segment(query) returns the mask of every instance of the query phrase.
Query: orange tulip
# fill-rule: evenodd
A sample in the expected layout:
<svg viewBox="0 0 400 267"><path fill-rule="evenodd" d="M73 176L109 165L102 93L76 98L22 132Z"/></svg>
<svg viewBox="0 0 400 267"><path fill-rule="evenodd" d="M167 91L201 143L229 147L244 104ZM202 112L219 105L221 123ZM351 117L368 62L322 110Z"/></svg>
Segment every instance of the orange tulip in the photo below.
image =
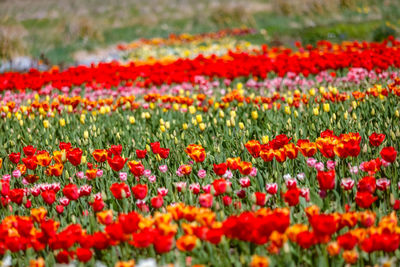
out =
<svg viewBox="0 0 400 267"><path fill-rule="evenodd" d="M52 165L47 168L47 174L51 176L57 176L55 177L61 176L63 171L64 165L60 163L55 163L57 164Z"/></svg>
<svg viewBox="0 0 400 267"><path fill-rule="evenodd" d="M36 156L38 165L46 167L47 166L51 163L52 157L50 157L49 153L47 151L43 151L45 152L42 152Z"/></svg>
<svg viewBox="0 0 400 267"><path fill-rule="evenodd" d="M103 149L97 149L93 151L92 155L95 160L95 161L100 162L105 162L107 158L107 150Z"/></svg>
<svg viewBox="0 0 400 267"><path fill-rule="evenodd" d="M31 209L31 215L36 222L42 222L44 218L45 218L47 214L47 210L43 207L39 207L41 208L35 208Z"/></svg>
<svg viewBox="0 0 400 267"><path fill-rule="evenodd" d="M197 237L193 235L183 235L185 236L181 236L176 242L176 247L181 251L191 251L196 247L197 241Z"/></svg>

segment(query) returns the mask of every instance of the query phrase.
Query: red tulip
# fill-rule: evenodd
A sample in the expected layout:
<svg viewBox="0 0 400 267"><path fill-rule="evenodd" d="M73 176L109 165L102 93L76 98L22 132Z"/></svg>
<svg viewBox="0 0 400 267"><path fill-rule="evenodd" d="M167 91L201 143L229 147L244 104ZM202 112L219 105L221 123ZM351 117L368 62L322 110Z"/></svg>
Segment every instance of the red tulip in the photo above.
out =
<svg viewBox="0 0 400 267"><path fill-rule="evenodd" d="M147 196L148 188L146 184L139 184L132 187L132 193L134 194L135 198L141 200L145 198Z"/></svg>
<svg viewBox="0 0 400 267"><path fill-rule="evenodd" d="M46 190L41 193L41 195L43 199L47 204L51 205L55 202L56 196L55 192L53 191L55 190L48 189L50 190Z"/></svg>
<svg viewBox="0 0 400 267"><path fill-rule="evenodd" d="M23 198L25 194L24 189L18 188L16 188L9 191L9 197L11 201L19 205L21 205L23 200Z"/></svg>
<svg viewBox="0 0 400 267"><path fill-rule="evenodd" d="M151 199L151 203L152 207L156 208L156 209L160 208L163 204L164 201L163 200L162 196L158 195L159 196L156 196Z"/></svg>
<svg viewBox="0 0 400 267"><path fill-rule="evenodd" d="M223 198L223 202L224 206L230 206L232 202L232 198L229 196L224 196Z"/></svg>
<svg viewBox="0 0 400 267"><path fill-rule="evenodd" d="M307 249L314 245L316 243L315 236L313 232L305 231L300 233L296 235L296 241L300 247L304 248L302 249Z"/></svg>
<svg viewBox="0 0 400 267"><path fill-rule="evenodd" d="M144 173L145 168L144 167L142 163L140 162L133 161L129 161L128 164L128 166L132 174L136 177L141 177Z"/></svg>
<svg viewBox="0 0 400 267"><path fill-rule="evenodd" d="M77 248L76 251L76 255L79 261L82 262L86 263L87 262L92 258L93 253L90 249L84 248Z"/></svg>
<svg viewBox="0 0 400 267"><path fill-rule="evenodd" d="M77 148L70 150L67 153L67 158L70 163L75 166L77 166L81 163L82 153L83 153L81 149Z"/></svg>
<svg viewBox="0 0 400 267"><path fill-rule="evenodd" d="M365 192L374 193L376 189L376 181L375 177L371 176L368 176L364 177L358 182L357 187L358 191L361 192Z"/></svg>
<svg viewBox="0 0 400 267"><path fill-rule="evenodd" d="M127 198L125 197L130 197L130 192L129 187L127 184L123 183L115 183L111 185L110 190L115 198L118 199Z"/></svg>
<svg viewBox="0 0 400 267"><path fill-rule="evenodd" d="M160 149L160 144L159 142L155 142L150 144L151 149L154 154L158 154Z"/></svg>
<svg viewBox="0 0 400 267"><path fill-rule="evenodd" d="M170 150L171 149L165 148L160 148L158 152L158 154L159 154L161 158L165 159L168 158Z"/></svg>
<svg viewBox="0 0 400 267"><path fill-rule="evenodd" d="M377 197L375 197L369 192L357 192L355 200L357 205L362 208L369 208L372 204L374 202L377 200Z"/></svg>
<svg viewBox="0 0 400 267"><path fill-rule="evenodd" d="M9 195L10 187L9 181L4 180L0 180L0 194L3 196L7 196Z"/></svg>
<svg viewBox="0 0 400 267"><path fill-rule="evenodd" d="M90 204L95 212L99 212L99 211L103 210L103 209L105 206L105 204L103 200L101 199L95 199L94 201L90 203Z"/></svg>
<svg viewBox="0 0 400 267"><path fill-rule="evenodd" d="M122 145L118 144L120 145L111 145L111 146L110 150L112 154L116 156L120 156L122 152Z"/></svg>
<svg viewBox="0 0 400 267"><path fill-rule="evenodd" d="M288 190L284 195L284 201L290 206L296 206L299 202L300 191L299 189L295 187Z"/></svg>
<svg viewBox="0 0 400 267"><path fill-rule="evenodd" d="M338 222L337 218L333 215L327 214L316 214L311 216L309 220L312 227L316 236L329 236L333 234L337 231L338 227Z"/></svg>
<svg viewBox="0 0 400 267"><path fill-rule="evenodd" d="M60 150L66 150L66 151L70 150L72 146L71 143L68 143L60 142L59 147Z"/></svg>
<svg viewBox="0 0 400 267"><path fill-rule="evenodd" d="M127 160L128 159L123 159L121 156L117 155L116 154L113 158L107 157L107 161L109 165L113 170L118 172L119 171L123 168Z"/></svg>
<svg viewBox="0 0 400 267"><path fill-rule="evenodd" d="M221 163L219 164L213 164L213 169L216 174L216 175L221 176L222 176L226 173L227 169L227 167L226 163Z"/></svg>
<svg viewBox="0 0 400 267"><path fill-rule="evenodd" d="M215 194L213 195L217 196L225 193L228 187L228 184L226 180L222 178L221 179L217 179L213 181L213 187L215 191Z"/></svg>
<svg viewBox="0 0 400 267"><path fill-rule="evenodd" d="M69 251L63 250L61 251L57 254L56 259L57 263L63 263L68 264L70 260L70 256L68 252Z"/></svg>
<svg viewBox="0 0 400 267"><path fill-rule="evenodd" d="M57 205L56 208L56 210L58 214L62 214L64 211L64 206L62 205Z"/></svg>
<svg viewBox="0 0 400 267"><path fill-rule="evenodd" d="M35 148L31 145L27 146L26 145L23 149L24 154L28 157L30 157L34 155L36 151L36 148Z"/></svg>
<svg viewBox="0 0 400 267"><path fill-rule="evenodd" d="M267 200L266 198L266 194L261 192L256 192L254 193L255 201L256 205L260 206L264 206L265 205Z"/></svg>
<svg viewBox="0 0 400 267"><path fill-rule="evenodd" d="M139 227L140 218L138 214L135 212L133 211L127 214L120 214L118 218L118 221L121 225L124 232L124 233L129 234L133 233L137 231Z"/></svg>
<svg viewBox="0 0 400 267"><path fill-rule="evenodd" d="M325 190L323 191L335 189L334 188L335 186L335 170L332 170L328 171L318 171L317 178L319 184L320 190Z"/></svg>
<svg viewBox="0 0 400 267"><path fill-rule="evenodd" d="M20 159L21 153L17 152L19 153L14 153L14 152L10 154L9 155L9 159L12 163L17 164L19 163Z"/></svg>
<svg viewBox="0 0 400 267"><path fill-rule="evenodd" d="M138 150L137 148L136 153L137 157L140 159L142 159L146 157L147 151L145 150Z"/></svg>
<svg viewBox="0 0 400 267"><path fill-rule="evenodd" d="M27 168L31 170L35 170L37 168L37 164L38 162L36 156L31 156L33 157L22 158L22 161Z"/></svg>
<svg viewBox="0 0 400 267"><path fill-rule="evenodd" d="M345 250L351 250L355 247L358 242L358 240L355 236L348 232L348 233L338 236L337 239L339 246Z"/></svg>
<svg viewBox="0 0 400 267"><path fill-rule="evenodd" d="M79 194L78 187L74 184L69 184L65 186L62 191L65 197L66 197L70 200L77 200L79 198Z"/></svg>
<svg viewBox="0 0 400 267"><path fill-rule="evenodd" d="M381 145L385 138L385 134L378 134L374 132L375 133L372 133L369 137L369 141L372 146L376 146L376 147L380 145Z"/></svg>
<svg viewBox="0 0 400 267"><path fill-rule="evenodd" d="M292 138L289 139L285 134L281 134L277 136L276 135L275 139L271 140L269 143L270 147L271 147L275 150L277 150L284 147L285 145L289 143L289 142Z"/></svg>
<svg viewBox="0 0 400 267"><path fill-rule="evenodd" d="M155 238L154 245L155 251L159 254L166 253L170 251L172 247L174 239L173 236L165 236L159 235Z"/></svg>
<svg viewBox="0 0 400 267"><path fill-rule="evenodd" d="M380 154L383 160L384 160L391 163L395 161L397 156L397 152L394 148L394 147L389 146L391 147L386 147L381 150Z"/></svg>

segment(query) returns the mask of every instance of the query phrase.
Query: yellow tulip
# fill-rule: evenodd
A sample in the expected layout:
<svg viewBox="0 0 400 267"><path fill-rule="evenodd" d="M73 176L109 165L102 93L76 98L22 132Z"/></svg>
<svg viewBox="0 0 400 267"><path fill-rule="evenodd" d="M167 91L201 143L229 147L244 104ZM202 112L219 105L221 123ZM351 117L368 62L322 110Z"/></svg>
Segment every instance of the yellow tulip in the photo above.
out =
<svg viewBox="0 0 400 267"><path fill-rule="evenodd" d="M203 122L202 121L202 116L203 115L200 114L196 115L196 121L199 123Z"/></svg>
<svg viewBox="0 0 400 267"><path fill-rule="evenodd" d="M291 111L290 106L285 106L284 110L286 114L290 115L291 113Z"/></svg>
<svg viewBox="0 0 400 267"><path fill-rule="evenodd" d="M43 123L44 128L48 128L49 126L50 125L48 120L44 120Z"/></svg>
<svg viewBox="0 0 400 267"><path fill-rule="evenodd" d="M323 109L325 112L329 112L330 111L330 107L329 103L324 103L323 105Z"/></svg>
<svg viewBox="0 0 400 267"><path fill-rule="evenodd" d="M195 107L194 106L190 106L189 109L190 114L194 114L196 111Z"/></svg>
<svg viewBox="0 0 400 267"><path fill-rule="evenodd" d="M262 143L265 144L269 142L269 137L267 136L262 136Z"/></svg>
<svg viewBox="0 0 400 267"><path fill-rule="evenodd" d="M251 117L255 120L259 119L258 118L258 112L255 110L251 112Z"/></svg>

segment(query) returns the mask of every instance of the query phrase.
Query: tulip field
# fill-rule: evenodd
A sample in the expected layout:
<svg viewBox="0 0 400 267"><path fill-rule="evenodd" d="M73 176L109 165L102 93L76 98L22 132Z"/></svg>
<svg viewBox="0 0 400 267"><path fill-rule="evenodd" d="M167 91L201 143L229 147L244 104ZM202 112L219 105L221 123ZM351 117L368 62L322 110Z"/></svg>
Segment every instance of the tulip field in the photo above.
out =
<svg viewBox="0 0 400 267"><path fill-rule="evenodd" d="M400 147L400 40L390 37L382 42L351 42L333 43L321 40L313 46L297 42L294 47L258 45L233 38L252 33L251 29L234 29L213 33L194 35L172 35L167 38L147 39L117 46L121 56L118 61L65 68L55 67L42 71L0 73L0 197L0 266L51 266L64 264L70 266L247 266L256 267L279 266L398 266L400 255L400 173L398 151ZM144 50L153 52L147 57L143 56Z"/></svg>

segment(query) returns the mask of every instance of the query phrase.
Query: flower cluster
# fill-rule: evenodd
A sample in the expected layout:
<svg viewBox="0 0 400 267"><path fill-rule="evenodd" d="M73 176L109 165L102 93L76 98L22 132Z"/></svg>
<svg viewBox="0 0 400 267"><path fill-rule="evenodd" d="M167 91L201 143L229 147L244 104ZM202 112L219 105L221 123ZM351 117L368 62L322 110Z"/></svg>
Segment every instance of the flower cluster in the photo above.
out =
<svg viewBox="0 0 400 267"><path fill-rule="evenodd" d="M399 152L400 146L400 85L398 59L399 41L392 38L382 43L352 43L332 44L321 40L316 47L299 45L297 50L263 47L250 52L228 52L228 56L215 56L180 59L164 64L111 63L42 72L0 74L0 118L3 134L0 139L0 255L14 266L39 266L61 264L128 266L151 264L186 266L219 265L279 266L289 264L338 266L355 264L360 266L397 263L400 243L399 211L400 207ZM160 41L142 41L155 46L196 42L204 38L179 36Z"/></svg>

